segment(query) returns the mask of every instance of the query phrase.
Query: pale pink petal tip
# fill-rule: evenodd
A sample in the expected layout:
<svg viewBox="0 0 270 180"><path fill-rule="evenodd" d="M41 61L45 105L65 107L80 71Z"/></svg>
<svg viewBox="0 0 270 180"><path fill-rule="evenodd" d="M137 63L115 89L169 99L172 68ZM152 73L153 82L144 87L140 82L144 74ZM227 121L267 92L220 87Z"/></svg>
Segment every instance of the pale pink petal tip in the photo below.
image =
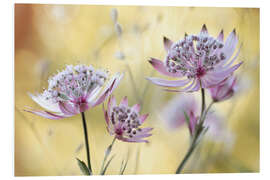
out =
<svg viewBox="0 0 270 180"><path fill-rule="evenodd" d="M140 106L141 108L140 104L135 104L132 108L135 112L139 113L140 111Z"/></svg>
<svg viewBox="0 0 270 180"><path fill-rule="evenodd" d="M182 76L181 73L177 73L179 72L174 73L168 72L167 68L162 61L154 58L152 58L149 60L148 61L154 68L155 69L160 73L167 76L176 77L180 77Z"/></svg>
<svg viewBox="0 0 270 180"><path fill-rule="evenodd" d="M125 96L120 103L120 105L127 106L128 106L128 100L127 96Z"/></svg>
<svg viewBox="0 0 270 180"><path fill-rule="evenodd" d="M168 52L172 45L173 45L173 41L172 41L166 37L164 35L163 39L164 47L167 52Z"/></svg>
<svg viewBox="0 0 270 180"><path fill-rule="evenodd" d="M205 24L202 26L201 33L208 33L208 31L206 26Z"/></svg>

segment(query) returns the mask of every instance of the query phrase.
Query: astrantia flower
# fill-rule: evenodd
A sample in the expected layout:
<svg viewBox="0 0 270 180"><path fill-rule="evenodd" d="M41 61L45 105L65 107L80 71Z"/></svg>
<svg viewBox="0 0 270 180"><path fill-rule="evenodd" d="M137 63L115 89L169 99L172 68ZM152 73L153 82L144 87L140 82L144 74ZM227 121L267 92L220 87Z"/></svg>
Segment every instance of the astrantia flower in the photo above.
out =
<svg viewBox="0 0 270 180"><path fill-rule="evenodd" d="M231 58L235 51L238 41L235 30L232 31L224 43L223 41L224 35L222 30L217 38L210 36L205 25L203 25L201 32L197 35L185 35L184 39L174 43L164 36L164 44L167 55L164 62L153 58L149 61L154 68L162 74L173 77L182 79L172 81L156 78L147 78L156 85L175 88L178 87L183 87L180 89L171 90L178 92L191 92L199 90L200 88L208 88L219 83L229 76L233 72L243 63L241 62L233 66L232 66L239 54L240 48L232 59Z"/></svg>
<svg viewBox="0 0 270 180"><path fill-rule="evenodd" d="M75 66L69 65L65 69L49 79L48 82L48 88L43 93L35 95L30 94L31 98L38 104L45 109L45 111L35 110L25 110L27 111L46 118L53 119L59 119L72 116L85 111L89 109L102 103L112 92L116 88L120 81L123 75L118 73L109 80L108 74L104 71L100 70L95 70L92 66L80 65Z"/></svg>
<svg viewBox="0 0 270 180"><path fill-rule="evenodd" d="M123 98L119 105L117 105L114 96L111 96L108 101L107 110L104 109L104 113L107 125L107 129L111 136L112 135L113 135L118 139L122 141L129 142L149 142L143 138L145 138L151 136L150 131L154 128L142 128L140 127L144 121L145 121L148 116L148 114L142 115L139 114L140 109L140 105L138 104L133 105L135 106L129 107L128 105L128 101L127 97Z"/></svg>
<svg viewBox="0 0 270 180"><path fill-rule="evenodd" d="M183 94L179 95L171 101L167 105L162 112L162 118L167 126L172 130L182 127L186 124L187 120L186 120L186 115L188 118L189 118L189 122L188 126L190 134L194 135L196 125L200 119L199 114L200 116L200 111L198 103L195 98L192 94L188 94L182 95ZM208 137L215 141L219 141L224 140L228 137L229 132L225 125L225 119L216 112L208 112L206 116L206 118L203 125L209 128L207 134Z"/></svg>
<svg viewBox="0 0 270 180"><path fill-rule="evenodd" d="M234 95L236 88L236 84L237 80L235 76L230 76L223 81L217 85L210 88L209 89L211 96L214 102L218 102L226 100L230 98Z"/></svg>
<svg viewBox="0 0 270 180"><path fill-rule="evenodd" d="M196 122L198 117L197 117L199 110L198 105L193 96L189 94L184 95L186 96L181 95L174 98L166 105L162 111L162 118L169 129L173 130L183 126L186 122L185 112L189 118L190 123L188 125L189 130L191 134L193 134L195 129Z"/></svg>

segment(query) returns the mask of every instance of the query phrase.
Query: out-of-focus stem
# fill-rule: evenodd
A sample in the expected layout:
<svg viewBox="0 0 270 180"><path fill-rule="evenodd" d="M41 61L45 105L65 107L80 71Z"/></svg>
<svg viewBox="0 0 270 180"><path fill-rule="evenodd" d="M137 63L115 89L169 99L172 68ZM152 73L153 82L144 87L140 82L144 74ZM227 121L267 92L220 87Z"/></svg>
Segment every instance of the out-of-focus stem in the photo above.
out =
<svg viewBox="0 0 270 180"><path fill-rule="evenodd" d="M116 138L115 136L112 142L108 147L105 152L104 160L103 160L100 172L101 175L104 169L104 165L111 151L113 145L116 139Z"/></svg>
<svg viewBox="0 0 270 180"><path fill-rule="evenodd" d="M132 87L134 91L134 95L135 95L137 101L141 104L141 99L139 95L139 93L137 89L135 81L130 67L128 63L126 63L126 67L129 74L129 75L131 82Z"/></svg>
<svg viewBox="0 0 270 180"><path fill-rule="evenodd" d="M88 139L87 126L84 112L81 112L83 126L84 132L85 143L86 147L87 161L88 167L91 174L92 174L92 171L90 159L90 152Z"/></svg>

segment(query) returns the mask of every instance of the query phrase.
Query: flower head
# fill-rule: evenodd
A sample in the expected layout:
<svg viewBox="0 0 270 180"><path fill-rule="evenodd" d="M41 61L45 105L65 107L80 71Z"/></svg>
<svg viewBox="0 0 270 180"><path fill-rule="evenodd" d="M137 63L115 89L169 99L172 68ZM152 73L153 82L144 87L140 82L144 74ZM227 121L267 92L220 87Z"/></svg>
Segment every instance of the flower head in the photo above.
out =
<svg viewBox="0 0 270 180"><path fill-rule="evenodd" d="M108 101L107 110L104 109L105 120L106 120L107 125L107 129L111 136L112 135L113 135L118 139L122 141L129 142L149 142L143 138L145 138L151 136L152 134L148 133L154 128L142 128L140 127L146 119L148 116L148 114L142 115L139 114L140 109L140 105L138 104L133 105L135 106L129 107L128 105L128 101L127 96L123 98L119 105L116 105L116 101L114 97L115 96L111 96Z"/></svg>
<svg viewBox="0 0 270 180"><path fill-rule="evenodd" d="M186 115L189 119L188 126L189 131L191 135L194 135L195 129L196 126L200 118L199 116L200 114L198 103L195 98L192 94L187 94L183 95L181 94L169 102L162 112L162 119L163 117L165 123L171 130L176 129L182 127L187 122ZM225 121L223 117L216 112L208 112L206 116L206 118L204 122L204 126L208 127L208 130L207 135L214 141L215 141L228 140L225 138L229 136L229 132L225 125Z"/></svg>
<svg viewBox="0 0 270 180"><path fill-rule="evenodd" d="M171 90L178 92L191 92L199 90L201 88L208 88L219 83L225 79L240 66L242 62L233 66L232 66L239 54L240 48L232 59L231 58L236 48L238 41L235 30L232 31L224 43L223 41L224 35L222 30L217 38L210 36L205 25L203 25L201 32L197 35L185 35L185 38L174 43L164 36L164 46L167 53L164 62L153 58L149 61L154 68L162 74L172 77L180 78L182 79L172 81L156 78L147 78L153 83L160 86L171 87L182 87L181 89Z"/></svg>
<svg viewBox="0 0 270 180"><path fill-rule="evenodd" d="M35 110L25 110L27 111L46 118L53 119L59 119L72 116L85 111L89 109L102 103L112 92L116 88L120 81L123 75L121 74L117 74L109 80L107 72L100 70L95 70L92 66L80 65L72 66L74 65L67 65L63 71L59 72L48 80L48 89L46 89L40 94L34 95L30 94L31 98L38 104L45 109L45 111Z"/></svg>
<svg viewBox="0 0 270 180"><path fill-rule="evenodd" d="M214 102L218 102L226 100L232 97L234 94L236 90L236 86L237 78L234 76L230 76L223 81L217 85L210 88L209 89L211 96Z"/></svg>

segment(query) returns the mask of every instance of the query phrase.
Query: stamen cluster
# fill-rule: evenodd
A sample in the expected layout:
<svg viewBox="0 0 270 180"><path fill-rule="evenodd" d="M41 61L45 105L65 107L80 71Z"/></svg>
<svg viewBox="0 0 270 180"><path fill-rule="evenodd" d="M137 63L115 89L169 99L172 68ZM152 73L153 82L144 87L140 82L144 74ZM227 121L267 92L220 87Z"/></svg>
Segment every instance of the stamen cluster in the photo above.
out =
<svg viewBox="0 0 270 180"><path fill-rule="evenodd" d="M166 63L167 71L173 73L181 72L182 76L186 76L189 78L199 77L203 75L208 71L213 70L215 66L221 61L225 60L225 54L223 51L224 44L220 41L213 37L207 34L202 34L198 35L186 35L185 38L173 44L170 49L166 57Z"/></svg>
<svg viewBox="0 0 270 180"><path fill-rule="evenodd" d="M74 66L70 65L67 65L65 70L62 71L57 74L49 79L48 81L49 85L48 86L48 90L43 91L43 95L44 97L45 95L46 99L51 99L55 101L56 102L60 102L69 100L73 100L86 95L93 90L99 87L102 87L108 77L107 73L101 70L93 70L95 69L91 66L79 65Z"/></svg>

